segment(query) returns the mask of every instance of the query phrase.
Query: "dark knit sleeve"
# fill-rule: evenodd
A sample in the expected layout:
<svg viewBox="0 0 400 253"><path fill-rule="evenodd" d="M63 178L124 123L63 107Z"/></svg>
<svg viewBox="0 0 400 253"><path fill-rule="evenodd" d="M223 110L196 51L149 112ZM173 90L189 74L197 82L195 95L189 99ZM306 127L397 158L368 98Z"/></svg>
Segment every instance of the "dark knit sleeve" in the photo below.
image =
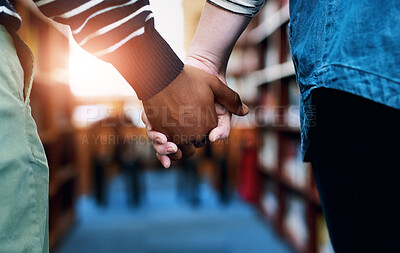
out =
<svg viewBox="0 0 400 253"><path fill-rule="evenodd" d="M134 89L140 99L145 100L155 95L176 78L183 68L183 63L156 30L154 26L154 18L149 6L148 0L37 0L33 1L45 15L57 22L69 25L75 39L80 46L97 57L114 65Z"/></svg>

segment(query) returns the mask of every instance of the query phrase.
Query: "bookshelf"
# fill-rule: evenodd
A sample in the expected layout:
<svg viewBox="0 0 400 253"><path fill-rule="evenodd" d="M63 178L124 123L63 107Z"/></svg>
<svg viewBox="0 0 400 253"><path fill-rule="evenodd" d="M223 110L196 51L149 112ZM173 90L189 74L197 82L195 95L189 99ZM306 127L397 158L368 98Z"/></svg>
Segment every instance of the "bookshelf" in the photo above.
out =
<svg viewBox="0 0 400 253"><path fill-rule="evenodd" d="M263 220L272 225L276 232L288 242L296 252L307 253L326 253L333 252L312 173L311 164L302 162L301 157L300 127L299 112L299 92L296 82L295 71L290 54L287 26L289 22L289 9L287 0L267 0L261 12L252 21L240 38L232 54L231 61L228 66L229 79L235 84L234 88L242 94L242 90L255 90L252 97L245 97L246 102L253 106L255 125L259 137L258 144L258 163L261 185L260 202L258 206L259 212Z"/></svg>
<svg viewBox="0 0 400 253"><path fill-rule="evenodd" d="M72 225L75 219L74 201L77 181L76 160L77 135L76 130L72 123L72 114L75 104L74 97L71 92L69 86L69 37L66 27L60 26L49 20L40 13L32 1L19 0L11 2L23 19L23 25L18 32L34 53L36 62L35 75L30 100L31 109L38 128L38 132L44 147L48 161L50 174L49 191L49 230L50 250L54 247Z"/></svg>

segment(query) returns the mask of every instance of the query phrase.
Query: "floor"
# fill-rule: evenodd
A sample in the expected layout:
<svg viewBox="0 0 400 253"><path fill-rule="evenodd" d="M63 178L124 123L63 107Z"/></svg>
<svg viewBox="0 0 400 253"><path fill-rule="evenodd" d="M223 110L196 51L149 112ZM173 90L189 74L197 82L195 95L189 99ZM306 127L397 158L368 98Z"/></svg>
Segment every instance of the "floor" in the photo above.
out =
<svg viewBox="0 0 400 253"><path fill-rule="evenodd" d="M78 200L77 207L77 222L68 235L53 253L108 253L112 252L125 253L242 253L288 253L292 252L286 243L281 240L266 223L261 221L254 209L234 196L229 205L221 205L214 191L205 183L201 183L199 194L200 204L195 209L176 195L177 172L164 170L157 172L146 172L145 177L147 192L145 201L140 208L132 208L127 205L124 180L121 176L115 178L110 182L107 207L97 207L93 198L83 197Z"/></svg>

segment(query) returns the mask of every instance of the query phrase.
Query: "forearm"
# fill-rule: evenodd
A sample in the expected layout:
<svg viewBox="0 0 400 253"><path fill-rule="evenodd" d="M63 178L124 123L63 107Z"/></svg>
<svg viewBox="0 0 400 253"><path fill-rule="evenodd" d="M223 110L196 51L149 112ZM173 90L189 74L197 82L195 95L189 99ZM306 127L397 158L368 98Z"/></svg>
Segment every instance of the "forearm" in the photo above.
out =
<svg viewBox="0 0 400 253"><path fill-rule="evenodd" d="M188 56L185 62L190 65L197 66L201 65L205 71L218 76L222 79L224 78L229 58L233 48L237 40L249 23L253 15L257 14L263 2L262 0L253 5L253 7L241 7L233 2L247 2L245 1L230 1L230 5L225 5L223 0L212 0L213 3L207 2L206 3L191 46L188 53Z"/></svg>
<svg viewBox="0 0 400 253"><path fill-rule="evenodd" d="M225 74L228 60L234 46L237 40L252 18L246 16L233 13L219 7L213 5L207 2L205 6L194 37L185 62L192 65L197 65L199 62L209 68L208 72L222 77Z"/></svg>
<svg viewBox="0 0 400 253"><path fill-rule="evenodd" d="M148 99L157 93L175 79L182 69L184 65L165 41L154 28L154 19L147 0L119 0L114 1L92 0L34 0L39 9L47 16L56 21L70 26L74 37L80 46L97 57L114 65L117 69L131 85L141 99Z"/></svg>

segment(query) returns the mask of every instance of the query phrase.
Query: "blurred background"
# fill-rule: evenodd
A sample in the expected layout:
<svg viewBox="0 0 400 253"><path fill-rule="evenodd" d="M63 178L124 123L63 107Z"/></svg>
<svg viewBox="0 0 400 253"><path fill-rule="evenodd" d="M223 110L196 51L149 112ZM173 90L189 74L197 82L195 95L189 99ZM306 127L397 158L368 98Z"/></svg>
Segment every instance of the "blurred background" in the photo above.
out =
<svg viewBox="0 0 400 253"><path fill-rule="evenodd" d="M51 252L59 253L80 252L163 252L184 253L199 252L214 253L255 252L291 252L324 253L333 252L309 164L302 163L300 154L299 107L299 93L296 83L288 45L287 26L289 19L288 0L268 0L259 15L255 17L236 45L228 66L228 83L252 109L250 114L243 118L233 118L233 127L229 138L199 149L194 157L176 163L168 170L162 168L146 136L141 119L141 104L128 84L111 65L98 60L77 46L71 37L68 29L45 18L29 0L17 0L12 2L24 20L19 33L34 52L37 64L31 100L31 106L48 159L50 170L50 240ZM193 37L205 0L150 0L157 29L183 60Z"/></svg>

